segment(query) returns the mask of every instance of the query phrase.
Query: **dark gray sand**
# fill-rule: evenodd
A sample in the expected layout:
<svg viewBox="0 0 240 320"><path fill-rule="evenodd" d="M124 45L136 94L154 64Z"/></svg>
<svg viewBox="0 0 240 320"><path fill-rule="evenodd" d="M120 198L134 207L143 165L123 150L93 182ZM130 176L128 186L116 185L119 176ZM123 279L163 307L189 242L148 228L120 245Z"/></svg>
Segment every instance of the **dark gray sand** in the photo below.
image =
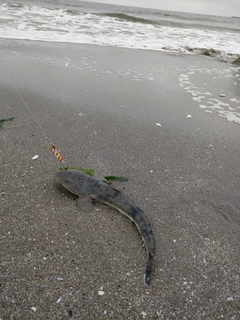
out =
<svg viewBox="0 0 240 320"><path fill-rule="evenodd" d="M0 319L217 319L240 319L240 170L239 125L219 116L218 109L214 107L206 112L197 99L209 102L207 93L202 99L192 91L208 90L212 98L227 104L239 106L239 71L227 64L201 57L95 46L0 40L0 118L17 117L11 122L5 122L0 130L0 196L1 226ZM106 206L95 204L92 213L84 214L76 208L75 197L54 182L53 174L61 165L51 152L48 139L61 150L68 166L92 167L98 174L115 174L129 177L129 182L115 184L116 188L123 191L139 205L149 217L156 240L156 253L151 284L148 288L143 281L147 257L137 230L127 218ZM189 78L196 88L187 88ZM34 155L40 156L32 161Z"/></svg>

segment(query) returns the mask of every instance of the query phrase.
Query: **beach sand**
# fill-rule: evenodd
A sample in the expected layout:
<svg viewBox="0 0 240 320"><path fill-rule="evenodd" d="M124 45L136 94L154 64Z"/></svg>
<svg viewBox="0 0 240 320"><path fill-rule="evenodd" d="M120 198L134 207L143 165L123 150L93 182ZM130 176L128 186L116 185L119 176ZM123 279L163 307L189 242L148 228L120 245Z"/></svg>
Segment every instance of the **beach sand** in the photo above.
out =
<svg viewBox="0 0 240 320"><path fill-rule="evenodd" d="M210 113L201 108L191 92L198 89L187 88L189 77L196 86L206 88L212 99L221 99L225 104L239 99L239 80L236 67L204 57L77 44L44 43L29 41L10 41L1 39L0 44L0 119L14 117L13 121L5 122L0 130L0 165L1 256L0 319L217 319L240 319L240 208L239 125L219 116L217 109ZM113 184L144 210L151 223L156 242L156 252L151 284L147 287L143 280L147 256L136 228L129 219L104 205L95 204L92 213L84 214L76 208L75 197L54 182L54 173L63 165L54 157L49 147L50 142L60 148L67 165L94 169L98 175L114 174L128 177L128 182ZM32 161L34 155L40 156Z"/></svg>

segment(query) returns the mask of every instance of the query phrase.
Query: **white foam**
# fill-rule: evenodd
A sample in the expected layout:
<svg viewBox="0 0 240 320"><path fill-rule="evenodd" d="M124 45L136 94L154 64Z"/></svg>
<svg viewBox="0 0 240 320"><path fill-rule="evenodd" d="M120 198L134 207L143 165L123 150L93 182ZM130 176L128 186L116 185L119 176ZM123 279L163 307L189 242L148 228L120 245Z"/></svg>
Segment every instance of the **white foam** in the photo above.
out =
<svg viewBox="0 0 240 320"><path fill-rule="evenodd" d="M222 57L232 54L238 55L240 45L239 34L228 32L229 33L205 29L188 28L180 28L148 24L144 23L128 21L108 16L86 13L81 13L74 15L68 11L63 9L50 9L38 6L23 5L22 7L17 9L2 2L0 6L1 17L0 15L0 38L21 39L61 42L83 43L115 46L131 48L157 50L177 51L189 53L199 50L195 48L216 49Z"/></svg>
<svg viewBox="0 0 240 320"><path fill-rule="evenodd" d="M234 122L238 124L240 124L240 113L237 113L224 111L219 113L219 114L221 114L219 115L225 118L230 122L232 123Z"/></svg>
<svg viewBox="0 0 240 320"><path fill-rule="evenodd" d="M219 96L218 90L218 86L216 82L219 78L222 86L222 81L224 78L226 82L233 81L233 79L237 78L237 74L234 72L238 70L232 68L216 69L211 69L201 68L190 66L188 69L186 74L181 74L179 77L179 84L186 92L191 94L193 101L197 102L199 107L208 113L218 112L219 116L224 117L228 122L240 124L240 113L235 112L240 107L238 106L239 100L235 98L226 99L226 94L222 95L224 102L215 97ZM195 73L197 73L201 76L202 75L210 75L209 80L213 82L213 78L215 83L204 83L199 89L195 83L195 78L198 82L198 77L193 78ZM210 87L215 88L215 92L209 92L204 90Z"/></svg>

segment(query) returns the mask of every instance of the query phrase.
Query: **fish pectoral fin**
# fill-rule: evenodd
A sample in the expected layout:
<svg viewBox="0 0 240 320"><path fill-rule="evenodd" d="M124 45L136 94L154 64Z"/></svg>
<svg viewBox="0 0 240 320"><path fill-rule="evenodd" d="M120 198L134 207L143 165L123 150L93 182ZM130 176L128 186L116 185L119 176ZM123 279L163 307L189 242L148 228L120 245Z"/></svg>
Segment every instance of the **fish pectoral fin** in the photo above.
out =
<svg viewBox="0 0 240 320"><path fill-rule="evenodd" d="M78 198L76 205L79 210L84 213L88 213L92 211L93 207L92 202L90 196L83 196L85 197Z"/></svg>

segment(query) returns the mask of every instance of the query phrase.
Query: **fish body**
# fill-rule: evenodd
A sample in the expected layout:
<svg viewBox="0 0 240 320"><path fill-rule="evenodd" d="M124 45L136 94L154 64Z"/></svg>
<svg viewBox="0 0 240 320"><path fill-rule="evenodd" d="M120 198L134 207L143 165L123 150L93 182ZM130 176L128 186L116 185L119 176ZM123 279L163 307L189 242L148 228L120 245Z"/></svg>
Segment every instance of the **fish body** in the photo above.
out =
<svg viewBox="0 0 240 320"><path fill-rule="evenodd" d="M148 256L148 262L145 274L145 283L149 286L153 260L155 252L155 242L154 237L150 223L144 212L125 194L111 187L104 182L77 170L66 170L55 173L55 181L57 182L72 193L80 197L89 196L91 200L103 203L114 208L132 220L135 224L144 242Z"/></svg>

